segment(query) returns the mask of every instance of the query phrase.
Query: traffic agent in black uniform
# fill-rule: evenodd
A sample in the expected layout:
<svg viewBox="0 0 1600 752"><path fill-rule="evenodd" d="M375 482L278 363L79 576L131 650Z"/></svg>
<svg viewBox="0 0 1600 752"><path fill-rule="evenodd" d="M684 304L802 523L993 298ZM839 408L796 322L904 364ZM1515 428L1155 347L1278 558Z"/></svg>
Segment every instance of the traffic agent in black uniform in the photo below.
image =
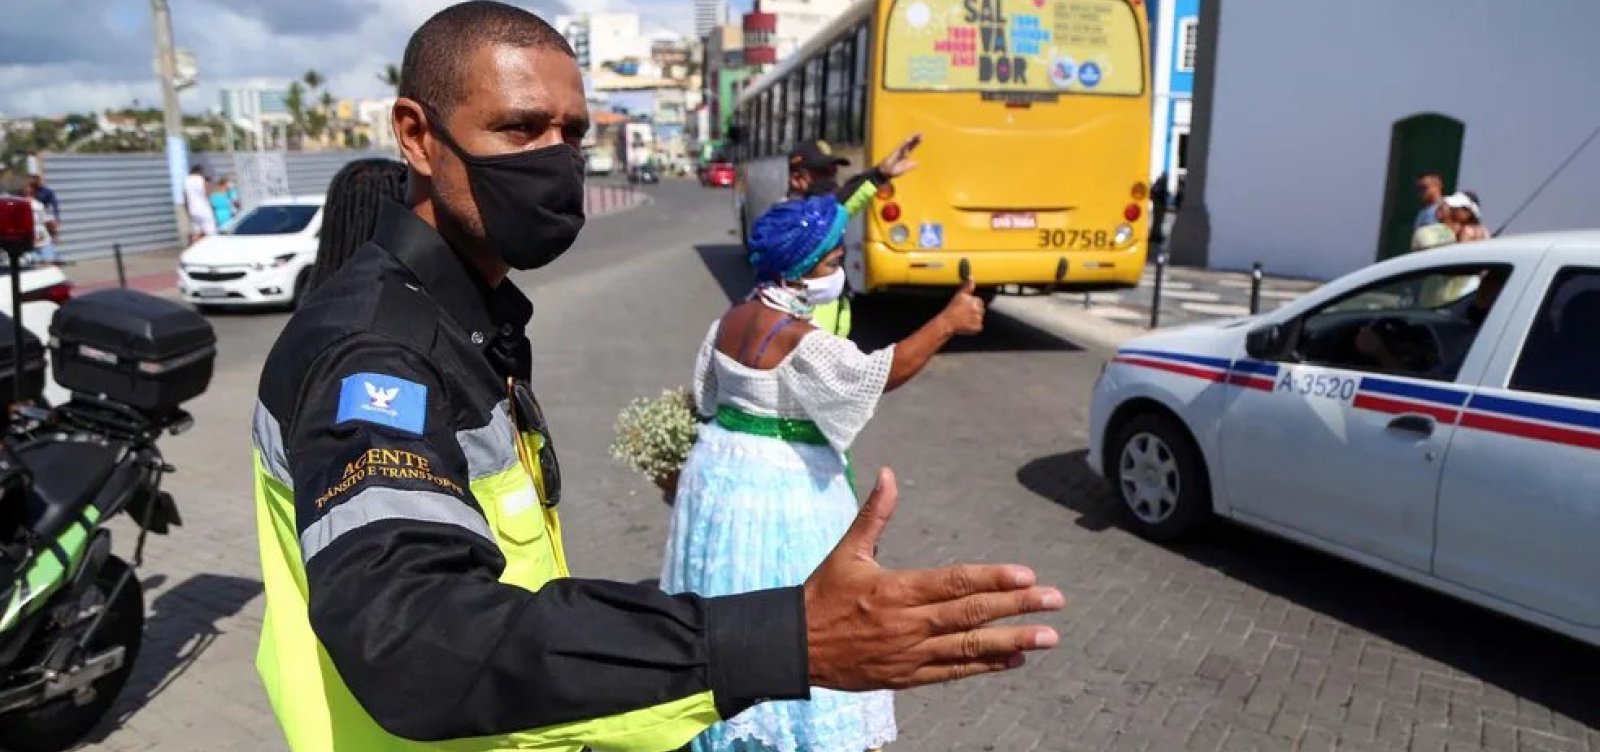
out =
<svg viewBox="0 0 1600 752"><path fill-rule="evenodd" d="M505 277L508 268L540 268L569 247L583 223L582 161L576 145L587 128L581 80L569 46L551 27L519 8L481 0L450 7L422 25L407 47L393 123L410 169L408 204L383 210L373 240L296 312L266 361L253 423L256 502L267 605L257 665L292 750L453 749L668 750L758 701L807 697L809 684L850 691L913 686L1017 666L1022 652L1054 645L1054 632L1039 627L986 627L990 620L1060 607L1060 593L1036 586L1026 568L995 566L895 572L878 568L871 553L896 499L888 472L854 528L805 586L726 597L669 596L649 587L570 578L564 558L557 502L583 503L561 486L553 444L529 383L531 347L524 334L533 306Z"/></svg>

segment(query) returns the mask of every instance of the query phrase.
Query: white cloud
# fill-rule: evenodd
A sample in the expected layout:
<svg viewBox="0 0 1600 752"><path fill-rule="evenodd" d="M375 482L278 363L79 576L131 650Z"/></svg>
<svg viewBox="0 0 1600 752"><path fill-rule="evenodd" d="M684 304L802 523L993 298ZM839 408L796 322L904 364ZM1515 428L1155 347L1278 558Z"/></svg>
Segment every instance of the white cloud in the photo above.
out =
<svg viewBox="0 0 1600 752"><path fill-rule="evenodd" d="M201 74L198 86L181 94L182 107L189 112L209 111L219 105L218 88L253 80L281 86L314 68L328 80L328 88L342 98L381 96L393 93L378 78L386 63L399 63L407 37L428 17L451 4L451 0L278 0L248 3L231 0L172 0L171 5L176 45L194 53ZM154 45L148 0L75 0L73 12L64 12L54 3L7 3L6 22L0 26L0 113L7 115L49 115L125 106L137 99L142 106L159 106L160 95L152 68ZM656 20L689 15L671 10L674 3L688 4L689 0L609 0L624 10L638 10L652 29ZM551 18L564 5L560 0L519 0L515 3Z"/></svg>

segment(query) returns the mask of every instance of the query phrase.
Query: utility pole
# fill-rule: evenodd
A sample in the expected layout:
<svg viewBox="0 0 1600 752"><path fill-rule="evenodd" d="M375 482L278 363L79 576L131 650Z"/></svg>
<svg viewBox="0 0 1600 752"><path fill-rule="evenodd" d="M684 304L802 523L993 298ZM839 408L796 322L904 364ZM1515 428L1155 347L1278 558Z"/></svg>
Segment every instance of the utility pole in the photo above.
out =
<svg viewBox="0 0 1600 752"><path fill-rule="evenodd" d="M183 182L188 167L187 146L184 135L176 81L177 63L173 40L171 20L167 0L150 0L154 23L156 47L165 118L166 152L169 168L176 223L180 244L187 244L191 232L190 221L184 201Z"/></svg>

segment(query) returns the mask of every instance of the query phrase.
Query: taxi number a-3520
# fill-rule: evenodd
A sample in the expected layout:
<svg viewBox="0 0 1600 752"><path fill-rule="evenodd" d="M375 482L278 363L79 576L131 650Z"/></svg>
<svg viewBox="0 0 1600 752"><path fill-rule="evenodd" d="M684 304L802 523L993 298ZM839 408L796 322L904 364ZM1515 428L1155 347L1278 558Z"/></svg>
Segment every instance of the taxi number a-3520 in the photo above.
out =
<svg viewBox="0 0 1600 752"><path fill-rule="evenodd" d="M1274 389L1274 394L1297 394L1303 396L1349 402L1355 397L1359 384L1358 378L1309 369L1293 369L1285 368L1279 376Z"/></svg>

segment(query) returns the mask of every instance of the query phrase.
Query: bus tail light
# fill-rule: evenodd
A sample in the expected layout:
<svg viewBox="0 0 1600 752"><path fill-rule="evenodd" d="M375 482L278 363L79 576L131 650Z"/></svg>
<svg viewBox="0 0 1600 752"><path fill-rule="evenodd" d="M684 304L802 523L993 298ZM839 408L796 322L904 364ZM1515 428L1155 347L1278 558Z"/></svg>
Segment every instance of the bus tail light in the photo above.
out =
<svg viewBox="0 0 1600 752"><path fill-rule="evenodd" d="M1119 224L1116 229L1113 241L1113 246L1120 247L1128 243L1133 237L1133 229L1131 225L1127 224Z"/></svg>
<svg viewBox="0 0 1600 752"><path fill-rule="evenodd" d="M1136 203L1130 203L1125 208L1123 215L1128 222L1132 222L1136 221L1141 217L1142 213L1140 206Z"/></svg>
<svg viewBox="0 0 1600 752"><path fill-rule="evenodd" d="M878 200L887 201L894 197L895 191L892 183L886 183L879 187L875 195Z"/></svg>
<svg viewBox="0 0 1600 752"><path fill-rule="evenodd" d="M901 209L897 203L891 202L884 205L881 210L881 216L884 221L889 222L895 222L901 217Z"/></svg>
<svg viewBox="0 0 1600 752"><path fill-rule="evenodd" d="M1136 182L1132 188L1131 194L1134 201L1142 201L1146 199L1148 195L1148 186L1143 182Z"/></svg>
<svg viewBox="0 0 1600 752"><path fill-rule="evenodd" d="M897 224L890 228L889 235L890 241L896 245L902 245L909 241L909 230L905 225Z"/></svg>

